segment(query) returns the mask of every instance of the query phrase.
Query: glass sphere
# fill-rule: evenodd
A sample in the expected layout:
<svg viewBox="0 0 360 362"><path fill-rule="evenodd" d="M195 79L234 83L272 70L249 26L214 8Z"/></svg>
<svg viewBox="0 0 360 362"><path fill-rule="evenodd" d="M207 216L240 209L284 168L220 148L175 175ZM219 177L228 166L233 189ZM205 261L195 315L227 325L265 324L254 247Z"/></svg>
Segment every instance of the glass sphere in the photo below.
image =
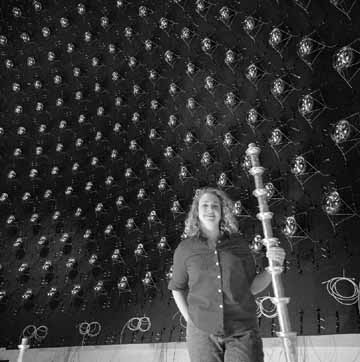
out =
<svg viewBox="0 0 360 362"><path fill-rule="evenodd" d="M306 171L306 169L307 167L305 158L302 156L297 156L293 161L292 167L291 170L292 173L297 176L303 175Z"/></svg>
<svg viewBox="0 0 360 362"><path fill-rule="evenodd" d="M8 41L6 36L2 35L0 35L0 45L2 46L6 46Z"/></svg>
<svg viewBox="0 0 360 362"><path fill-rule="evenodd" d="M91 64L94 68L95 67L99 66L100 62L99 58L95 57L94 56L91 60Z"/></svg>
<svg viewBox="0 0 360 362"><path fill-rule="evenodd" d="M301 57L305 57L309 55L312 52L313 44L312 40L309 38L304 38L299 42L298 47L298 52Z"/></svg>
<svg viewBox="0 0 360 362"><path fill-rule="evenodd" d="M201 42L202 46L202 50L205 52L207 52L211 50L212 46L211 40L208 38L204 38Z"/></svg>
<svg viewBox="0 0 360 362"><path fill-rule="evenodd" d="M103 116L105 113L105 108L102 106L100 106L98 107L96 112L97 116Z"/></svg>
<svg viewBox="0 0 360 362"><path fill-rule="evenodd" d="M329 215L333 215L338 214L342 205L341 198L337 190L334 189L332 190L326 194L323 206L324 211Z"/></svg>
<svg viewBox="0 0 360 362"><path fill-rule="evenodd" d="M331 138L333 139L336 144L340 144L348 140L351 134L351 127L350 123L346 120L340 120L335 126L333 133L331 134Z"/></svg>
<svg viewBox="0 0 360 362"><path fill-rule="evenodd" d="M283 136L281 130L279 128L275 128L272 132L268 142L273 146L279 146L282 142Z"/></svg>
<svg viewBox="0 0 360 362"><path fill-rule="evenodd" d="M100 23L101 27L103 28L107 28L109 25L109 18L105 16L103 16L102 18L101 16Z"/></svg>
<svg viewBox="0 0 360 362"><path fill-rule="evenodd" d="M174 157L174 151L172 147L171 146L167 146L164 153L165 158L169 159Z"/></svg>
<svg viewBox="0 0 360 362"><path fill-rule="evenodd" d="M73 69L73 73L74 77L79 77L81 73L81 71L79 67L74 67Z"/></svg>
<svg viewBox="0 0 360 362"><path fill-rule="evenodd" d="M69 19L64 17L61 17L60 22L61 27L63 28L67 28L70 24Z"/></svg>
<svg viewBox="0 0 360 362"><path fill-rule="evenodd" d="M138 13L139 16L144 18L144 17L148 16L149 11L147 7L143 5L142 4L139 8Z"/></svg>
<svg viewBox="0 0 360 362"><path fill-rule="evenodd" d="M194 64L195 63L189 62L186 65L186 73L189 75L194 75L195 73L196 68Z"/></svg>
<svg viewBox="0 0 360 362"><path fill-rule="evenodd" d="M300 114L304 116L309 115L313 110L314 105L314 101L313 97L309 94L305 95L304 95L300 98L298 108Z"/></svg>
<svg viewBox="0 0 360 362"><path fill-rule="evenodd" d="M48 38L51 34L50 28L48 27L44 27L41 29L42 35L44 38Z"/></svg>
<svg viewBox="0 0 360 362"><path fill-rule="evenodd" d="M210 127L211 127L215 126L216 120L213 114L207 114L206 117L206 124Z"/></svg>
<svg viewBox="0 0 360 362"><path fill-rule="evenodd" d="M180 38L183 40L189 40L191 35L190 29L186 27L185 27L184 28L183 27L181 31Z"/></svg>
<svg viewBox="0 0 360 362"><path fill-rule="evenodd" d="M164 55L164 58L167 63L173 63L175 59L175 55L174 54L171 50L167 50Z"/></svg>
<svg viewBox="0 0 360 362"><path fill-rule="evenodd" d="M14 114L22 114L23 112L23 107L21 105L17 105L15 108L14 112L16 113Z"/></svg>
<svg viewBox="0 0 360 362"><path fill-rule="evenodd" d="M153 42L149 39L148 39L144 41L145 50L147 51L151 51L153 48Z"/></svg>
<svg viewBox="0 0 360 362"><path fill-rule="evenodd" d="M231 50L230 49L226 51L225 59L225 63L228 65L233 64L235 61L235 53Z"/></svg>
<svg viewBox="0 0 360 362"><path fill-rule="evenodd" d="M30 41L30 37L28 33L24 32L20 34L20 39L23 40L24 43L26 43Z"/></svg>
<svg viewBox="0 0 360 362"><path fill-rule="evenodd" d="M73 43L69 43L67 44L67 48L66 50L68 54L69 54L73 53L75 49L75 45Z"/></svg>
<svg viewBox="0 0 360 362"><path fill-rule="evenodd" d="M54 78L54 84L59 85L62 83L62 79L61 75L55 75Z"/></svg>
<svg viewBox="0 0 360 362"><path fill-rule="evenodd" d="M30 66L34 66L36 62L34 57L28 57L27 60L27 66L32 67Z"/></svg>
<svg viewBox="0 0 360 362"><path fill-rule="evenodd" d="M13 83L12 85L12 89L14 92L18 92L22 89L21 88L20 84L17 83Z"/></svg>
<svg viewBox="0 0 360 362"><path fill-rule="evenodd" d="M169 116L168 125L172 128L176 127L176 126L178 122L177 117L175 115L171 115Z"/></svg>
<svg viewBox="0 0 360 362"><path fill-rule="evenodd" d="M37 89L41 89L42 87L42 82L40 80L36 80L34 83L34 88Z"/></svg>
<svg viewBox="0 0 360 362"><path fill-rule="evenodd" d="M80 3L78 4L77 5L77 11L79 15L84 15L86 12L86 8L84 4Z"/></svg>
<svg viewBox="0 0 360 362"><path fill-rule="evenodd" d="M196 11L200 13L205 11L206 9L205 1L203 0L196 0Z"/></svg>
<svg viewBox="0 0 360 362"><path fill-rule="evenodd" d="M285 236L290 237L294 235L296 233L297 229L297 225L296 220L294 216L289 216L291 217L287 217L285 221L285 224L282 230Z"/></svg>
<svg viewBox="0 0 360 362"><path fill-rule="evenodd" d="M209 76L208 75L205 79L205 83L204 88L209 91L212 91L215 87L215 79L213 77Z"/></svg>
<svg viewBox="0 0 360 362"><path fill-rule="evenodd" d="M111 44L108 45L108 51L110 54L114 54L116 51L116 47L115 45L111 43Z"/></svg>
<svg viewBox="0 0 360 362"><path fill-rule="evenodd" d="M44 110L44 104L41 102L37 102L36 105L35 110L36 108L36 111L40 112Z"/></svg>
<svg viewBox="0 0 360 362"><path fill-rule="evenodd" d="M163 18L160 18L159 24L159 28L163 30L167 29L167 28L169 24L168 18L167 20L165 17L161 17Z"/></svg>
<svg viewBox="0 0 360 362"><path fill-rule="evenodd" d="M158 100L151 100L150 105L150 109L154 110L158 110L160 106L160 104Z"/></svg>
<svg viewBox="0 0 360 362"><path fill-rule="evenodd" d="M169 86L169 93L171 96L175 96L178 91L178 88L176 84L175 83L171 83Z"/></svg>
<svg viewBox="0 0 360 362"><path fill-rule="evenodd" d="M118 107L122 106L124 102L122 97L118 96L116 97L115 98L115 106Z"/></svg>
<svg viewBox="0 0 360 362"><path fill-rule="evenodd" d="M227 94L226 92L225 99L224 103L228 106L231 107L234 107L236 104L236 97L234 93L232 92L228 92Z"/></svg>
<svg viewBox="0 0 360 362"><path fill-rule="evenodd" d="M184 143L188 145L192 144L194 141L194 136L192 132L187 132L184 139Z"/></svg>
<svg viewBox="0 0 360 362"><path fill-rule="evenodd" d="M167 183L165 178L161 178L159 182L158 187L159 191L165 191L166 189Z"/></svg>
<svg viewBox="0 0 360 362"><path fill-rule="evenodd" d="M255 108L251 108L247 113L246 115L246 119L247 123L251 125L255 125L257 123L258 119L258 115L259 115L256 109Z"/></svg>
<svg viewBox="0 0 360 362"><path fill-rule="evenodd" d="M60 107L64 105L64 99L62 98L57 98L56 101L56 103L55 103L57 107Z"/></svg>
<svg viewBox="0 0 360 362"><path fill-rule="evenodd" d="M253 81L258 77L258 69L256 65L254 64L250 64L246 69L245 75L248 80Z"/></svg>
<svg viewBox="0 0 360 362"><path fill-rule="evenodd" d="M13 7L12 9L12 13L15 18L20 18L22 16L22 12L20 8L16 7Z"/></svg>
<svg viewBox="0 0 360 362"><path fill-rule="evenodd" d="M255 27L256 23L254 18L251 16L247 16L244 21L243 24L243 29L248 33L253 31Z"/></svg>
<svg viewBox="0 0 360 362"><path fill-rule="evenodd" d="M221 20L226 21L230 20L231 16L231 12L229 8L227 6L223 6L219 11L220 17Z"/></svg>
<svg viewBox="0 0 360 362"><path fill-rule="evenodd" d="M346 46L342 48L334 55L333 62L333 67L338 71L348 68L352 65L354 58L354 52L352 48L348 46Z"/></svg>
<svg viewBox="0 0 360 362"><path fill-rule="evenodd" d="M36 1L33 1L33 5L35 12L40 12L42 9L42 4L38 1L34 0Z"/></svg>
<svg viewBox="0 0 360 362"><path fill-rule="evenodd" d="M83 95L82 91L76 91L75 94L75 100L79 101L83 99Z"/></svg>
<svg viewBox="0 0 360 362"><path fill-rule="evenodd" d="M202 166L207 167L211 164L211 157L210 153L206 151L207 152L204 152L201 158L201 159L200 163L201 161Z"/></svg>
<svg viewBox="0 0 360 362"><path fill-rule="evenodd" d="M14 67L14 62L12 60L8 59L5 61L5 65L7 69L10 69Z"/></svg>
<svg viewBox="0 0 360 362"><path fill-rule="evenodd" d="M125 27L124 32L125 39L126 37L128 40L132 39L133 35L133 29L130 27Z"/></svg>
<svg viewBox="0 0 360 362"><path fill-rule="evenodd" d="M270 182L269 182L265 184L264 187L266 191L266 196L269 201L272 197L273 197L275 193L275 189L274 185Z"/></svg>
<svg viewBox="0 0 360 362"><path fill-rule="evenodd" d="M90 42L92 39L92 34L88 31L86 31L84 35L84 38L85 42Z"/></svg>
<svg viewBox="0 0 360 362"><path fill-rule="evenodd" d="M270 32L269 39L269 44L274 48L275 48L281 43L282 39L282 33L280 29L279 28L275 28Z"/></svg>
<svg viewBox="0 0 360 362"><path fill-rule="evenodd" d="M56 57L54 52L50 51L48 53L48 57L47 57L49 61L54 61Z"/></svg>
<svg viewBox="0 0 360 362"><path fill-rule="evenodd" d="M284 92L285 88L285 83L283 79L282 78L278 78L274 80L271 89L271 93L275 96L279 96Z"/></svg>
<svg viewBox="0 0 360 362"><path fill-rule="evenodd" d="M114 71L114 73L113 71L111 77L113 81L116 81L120 79L120 74L118 72Z"/></svg>
<svg viewBox="0 0 360 362"><path fill-rule="evenodd" d="M131 68L135 68L137 64L137 60L134 56L130 56L132 57L129 57L128 62L128 66Z"/></svg>
<svg viewBox="0 0 360 362"><path fill-rule="evenodd" d="M195 109L196 105L196 102L194 98L192 97L191 97L187 99L186 107L191 110Z"/></svg>

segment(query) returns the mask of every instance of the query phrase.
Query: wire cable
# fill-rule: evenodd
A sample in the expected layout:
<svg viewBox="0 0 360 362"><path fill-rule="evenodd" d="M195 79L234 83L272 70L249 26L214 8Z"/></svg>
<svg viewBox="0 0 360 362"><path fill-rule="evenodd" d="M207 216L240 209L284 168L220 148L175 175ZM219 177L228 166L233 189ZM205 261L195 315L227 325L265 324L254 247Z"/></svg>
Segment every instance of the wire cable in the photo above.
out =
<svg viewBox="0 0 360 362"><path fill-rule="evenodd" d="M179 313L181 312L178 311L173 315L172 320L174 320L177 315L177 314L181 314L180 315L179 318L179 323L181 326L182 327L185 329L186 329L187 323L185 319L182 314Z"/></svg>
<svg viewBox="0 0 360 362"><path fill-rule="evenodd" d="M124 325L121 331L120 336L120 344L122 344L122 338L126 327L130 330L134 332L136 331L147 332L151 327L151 322L149 317L134 317L128 320Z"/></svg>
<svg viewBox="0 0 360 362"><path fill-rule="evenodd" d="M101 331L101 325L100 323L96 321L88 323L89 322L84 321L79 324L79 334L83 336L81 344L81 346L84 346L85 341L86 337L95 337L99 335Z"/></svg>
<svg viewBox="0 0 360 362"><path fill-rule="evenodd" d="M25 327L22 332L22 336L23 338L27 338L30 340L34 338L37 342L40 342L46 338L48 334L48 327L44 325L37 327L34 325L29 325Z"/></svg>
<svg viewBox="0 0 360 362"><path fill-rule="evenodd" d="M359 302L359 286L354 282L354 278L340 277L335 277L323 282L322 283L322 284L326 284L326 287L329 294L338 302L343 305L352 305L358 302ZM339 283L340 282L346 282L350 283L353 288L353 293L349 296L345 296L341 294L338 290L337 283Z"/></svg>
<svg viewBox="0 0 360 362"><path fill-rule="evenodd" d="M272 301L276 298L274 297L269 296L265 296L263 297L257 297L255 301L257 305L257 317L265 316L265 317L270 319L275 318L278 314L276 309L276 305ZM266 309L263 303L267 300L274 304L273 305L271 309Z"/></svg>
<svg viewBox="0 0 360 362"><path fill-rule="evenodd" d="M79 328L79 333L83 336L95 337L99 335L101 331L101 324L98 322L97 321L88 323L87 321L80 323Z"/></svg>

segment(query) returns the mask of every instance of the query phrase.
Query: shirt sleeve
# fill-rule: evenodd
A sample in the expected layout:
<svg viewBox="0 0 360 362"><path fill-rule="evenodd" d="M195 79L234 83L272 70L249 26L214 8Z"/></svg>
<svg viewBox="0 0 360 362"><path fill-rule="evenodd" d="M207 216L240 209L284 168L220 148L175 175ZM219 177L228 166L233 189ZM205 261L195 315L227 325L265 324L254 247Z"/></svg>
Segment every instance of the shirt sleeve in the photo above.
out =
<svg viewBox="0 0 360 362"><path fill-rule="evenodd" d="M255 258L251 252L249 252L249 254L246 259L246 266L248 278L249 282L252 283L256 276L256 263Z"/></svg>
<svg viewBox="0 0 360 362"><path fill-rule="evenodd" d="M173 263L173 273L168 285L168 289L175 290L184 291L188 289L188 275L185 264L185 257L183 248L179 245L175 250L174 254Z"/></svg>
<svg viewBox="0 0 360 362"><path fill-rule="evenodd" d="M248 280L251 285L252 282L256 276L256 257L251 251L247 243L245 241L244 243L244 247L246 251L245 252L244 259L243 263Z"/></svg>
<svg viewBox="0 0 360 362"><path fill-rule="evenodd" d="M239 246L239 251L242 258L242 263L244 268L245 274L249 284L251 284L254 279L255 279L256 275L256 264L255 257L251 251L247 241L243 238L241 234L237 234L233 237L235 237L237 242Z"/></svg>

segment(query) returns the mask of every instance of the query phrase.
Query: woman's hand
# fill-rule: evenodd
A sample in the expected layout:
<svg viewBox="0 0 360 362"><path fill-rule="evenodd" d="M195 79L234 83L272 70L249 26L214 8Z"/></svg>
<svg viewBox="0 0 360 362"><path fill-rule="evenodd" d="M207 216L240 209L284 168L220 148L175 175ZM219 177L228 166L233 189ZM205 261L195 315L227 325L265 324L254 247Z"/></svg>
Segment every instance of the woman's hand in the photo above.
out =
<svg viewBox="0 0 360 362"><path fill-rule="evenodd" d="M282 266L283 265L286 254L284 249L280 247L275 246L267 249L266 253L266 257L278 265Z"/></svg>

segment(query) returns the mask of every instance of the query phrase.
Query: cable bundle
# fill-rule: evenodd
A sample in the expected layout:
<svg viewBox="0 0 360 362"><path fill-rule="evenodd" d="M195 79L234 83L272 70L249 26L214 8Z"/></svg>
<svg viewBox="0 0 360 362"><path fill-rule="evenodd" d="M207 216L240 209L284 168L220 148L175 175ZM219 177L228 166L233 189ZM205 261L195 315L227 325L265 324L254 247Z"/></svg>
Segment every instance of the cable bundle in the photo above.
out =
<svg viewBox="0 0 360 362"><path fill-rule="evenodd" d="M272 302L275 298L268 296L264 296L266 297L257 297L255 301L257 305L257 317L265 316L267 318L271 318L269 319L275 318L278 314L276 309L276 305ZM270 309L266 309L263 304L266 300L270 300L273 305L274 306Z"/></svg>
<svg viewBox="0 0 360 362"><path fill-rule="evenodd" d="M34 325L27 325L22 332L22 337L27 338L30 340L33 338L37 341L40 342L47 337L48 333L48 327L44 325L37 327Z"/></svg>
<svg viewBox="0 0 360 362"><path fill-rule="evenodd" d="M80 323L79 328L79 333L84 336L95 337L99 335L101 331L101 325L100 323L95 321L96 322L92 322L88 323L89 322L84 322Z"/></svg>
<svg viewBox="0 0 360 362"><path fill-rule="evenodd" d="M151 327L151 322L149 317L134 317L127 321L123 327L120 334L120 345L122 342L122 338L124 331L126 327L130 330L134 332L136 331L147 332Z"/></svg>
<svg viewBox="0 0 360 362"><path fill-rule="evenodd" d="M322 284L326 284L327 290L330 295L338 302L343 305L352 305L358 302L359 300L359 286L354 282L354 278L339 277L335 277L323 282L322 283ZM349 296L344 296L340 294L337 287L337 283L342 282L340 281L345 281L350 283L352 285L353 289L353 294Z"/></svg>

